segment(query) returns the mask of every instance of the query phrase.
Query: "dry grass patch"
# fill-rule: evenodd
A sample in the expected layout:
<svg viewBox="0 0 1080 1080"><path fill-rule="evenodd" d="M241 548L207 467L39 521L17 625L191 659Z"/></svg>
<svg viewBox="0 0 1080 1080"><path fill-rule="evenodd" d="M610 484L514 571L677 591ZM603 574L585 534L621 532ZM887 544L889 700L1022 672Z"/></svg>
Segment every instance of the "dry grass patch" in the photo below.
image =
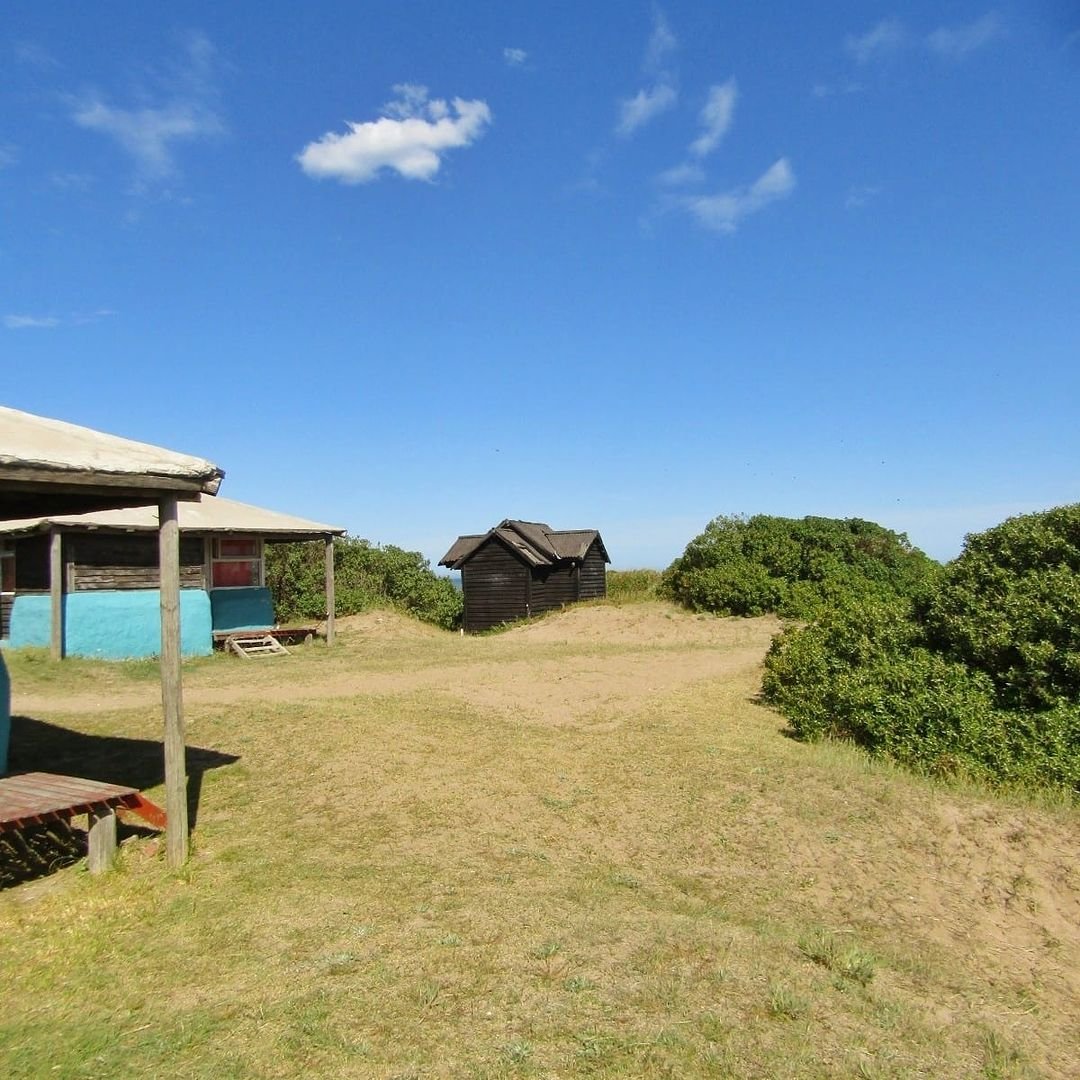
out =
<svg viewBox="0 0 1080 1080"><path fill-rule="evenodd" d="M203 774L193 860L181 876L168 875L152 839L126 843L120 871L101 881L67 870L50 891L2 893L4 1004L0 1026L0 1069L9 1076L675 1077L972 1077L1073 1076L1078 1053L1080 940L1076 813L931 786L840 747L806 747L781 736L779 717L753 703L769 622L694 619L659 604L642 613L596 605L561 618L582 621L580 641L558 619L482 640L435 634L380 642L361 635L258 667L209 663L188 678L192 743L239 759ZM158 717L152 708L65 712L62 693L47 720L90 734L153 738ZM612 634L592 636L611 612Z"/></svg>

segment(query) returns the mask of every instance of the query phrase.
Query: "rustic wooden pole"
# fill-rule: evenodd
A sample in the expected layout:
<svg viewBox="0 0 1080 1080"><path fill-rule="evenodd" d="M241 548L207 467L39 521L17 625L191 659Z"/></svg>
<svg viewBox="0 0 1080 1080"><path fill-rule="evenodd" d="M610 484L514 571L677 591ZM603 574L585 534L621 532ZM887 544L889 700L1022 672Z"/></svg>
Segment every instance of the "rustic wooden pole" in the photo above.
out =
<svg viewBox="0 0 1080 1080"><path fill-rule="evenodd" d="M159 502L159 546L161 629L160 665L164 723L164 746L167 820L166 833L166 851L168 866L178 868L186 861L188 853L188 818L184 720L183 716L180 638L179 541L178 507L176 496L165 496Z"/></svg>
<svg viewBox="0 0 1080 1080"><path fill-rule="evenodd" d="M117 844L116 814L113 807L107 805L93 808L88 814L88 871L93 874L105 873L112 866L115 856Z"/></svg>
<svg viewBox="0 0 1080 1080"><path fill-rule="evenodd" d="M331 534L325 537L325 585L327 616L326 631L327 646L333 646L335 637L335 577L334 554L334 539Z"/></svg>
<svg viewBox="0 0 1080 1080"><path fill-rule="evenodd" d="M50 642L52 659L57 660L62 659L64 652L64 633L63 590L64 577L62 555L62 533L54 526L50 532L50 587L51 609L51 631Z"/></svg>

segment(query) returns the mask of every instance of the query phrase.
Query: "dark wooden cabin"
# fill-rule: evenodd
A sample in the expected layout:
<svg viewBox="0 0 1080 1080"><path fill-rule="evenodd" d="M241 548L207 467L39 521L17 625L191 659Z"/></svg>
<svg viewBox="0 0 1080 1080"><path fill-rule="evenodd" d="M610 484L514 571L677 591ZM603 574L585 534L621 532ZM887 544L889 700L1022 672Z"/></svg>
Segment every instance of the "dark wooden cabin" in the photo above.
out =
<svg viewBox="0 0 1080 1080"><path fill-rule="evenodd" d="M603 598L606 594L606 564L611 561L597 530L554 530L546 524L507 519L486 533L459 537L438 564L462 572L465 630L475 632L585 599Z"/></svg>

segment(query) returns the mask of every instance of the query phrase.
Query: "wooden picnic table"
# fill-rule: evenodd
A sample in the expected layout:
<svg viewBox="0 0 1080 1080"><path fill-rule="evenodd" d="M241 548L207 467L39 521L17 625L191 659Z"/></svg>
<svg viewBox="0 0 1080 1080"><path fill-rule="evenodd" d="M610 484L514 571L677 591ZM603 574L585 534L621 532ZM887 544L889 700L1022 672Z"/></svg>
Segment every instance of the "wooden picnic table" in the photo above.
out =
<svg viewBox="0 0 1080 1080"><path fill-rule="evenodd" d="M138 815L155 828L164 829L166 822L165 812L148 800L136 789L87 779L41 772L28 772L0 778L0 832L21 830L31 826L67 820L86 813L88 821L88 869L93 873L100 873L111 867L116 849L116 812L126 810Z"/></svg>

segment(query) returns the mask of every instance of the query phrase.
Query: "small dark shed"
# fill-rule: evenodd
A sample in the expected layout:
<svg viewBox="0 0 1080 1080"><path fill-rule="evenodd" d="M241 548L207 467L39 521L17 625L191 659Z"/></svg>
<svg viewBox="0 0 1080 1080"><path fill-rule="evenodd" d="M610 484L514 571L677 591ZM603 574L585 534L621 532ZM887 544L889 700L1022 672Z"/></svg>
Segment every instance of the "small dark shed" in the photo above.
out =
<svg viewBox="0 0 1080 1080"><path fill-rule="evenodd" d="M606 594L606 564L611 561L597 530L554 530L546 524L507 519L486 533L459 537L438 564L462 572L465 630L475 632L584 599L603 598Z"/></svg>

